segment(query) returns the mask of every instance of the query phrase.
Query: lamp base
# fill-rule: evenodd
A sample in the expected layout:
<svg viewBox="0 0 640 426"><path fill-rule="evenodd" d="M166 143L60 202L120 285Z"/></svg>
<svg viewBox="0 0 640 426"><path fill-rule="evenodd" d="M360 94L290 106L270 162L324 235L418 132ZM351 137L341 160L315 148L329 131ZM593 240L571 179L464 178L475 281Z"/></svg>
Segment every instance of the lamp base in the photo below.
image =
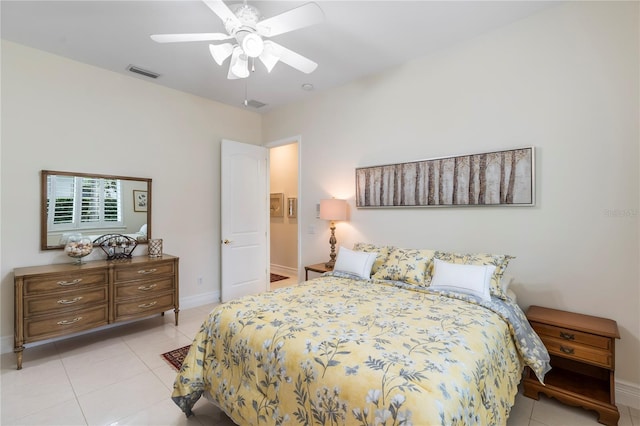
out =
<svg viewBox="0 0 640 426"><path fill-rule="evenodd" d="M335 265L335 259L333 259L325 263L325 267L328 269L333 270L333 269Z"/></svg>

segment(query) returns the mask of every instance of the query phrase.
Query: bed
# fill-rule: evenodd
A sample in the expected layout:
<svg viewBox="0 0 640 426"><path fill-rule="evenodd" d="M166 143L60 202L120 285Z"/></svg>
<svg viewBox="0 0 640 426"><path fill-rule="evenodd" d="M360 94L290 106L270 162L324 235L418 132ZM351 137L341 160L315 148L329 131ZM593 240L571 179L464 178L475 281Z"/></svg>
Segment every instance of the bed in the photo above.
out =
<svg viewBox="0 0 640 426"><path fill-rule="evenodd" d="M506 424L526 364L542 379L549 368L549 355L520 309L504 292L499 281L504 270L493 257L480 260L491 265L472 271L480 273L484 285L471 290L457 288L456 284L469 278L469 267L460 275L461 266L479 257L463 257L439 252L392 248L381 256L381 247L372 247L371 266L338 268L349 250L341 248L334 271L295 286L243 298L219 305L209 314L195 338L174 383L173 400L188 416L197 400L203 396L218 406L238 425L419 425ZM449 281L440 279L446 271Z"/></svg>

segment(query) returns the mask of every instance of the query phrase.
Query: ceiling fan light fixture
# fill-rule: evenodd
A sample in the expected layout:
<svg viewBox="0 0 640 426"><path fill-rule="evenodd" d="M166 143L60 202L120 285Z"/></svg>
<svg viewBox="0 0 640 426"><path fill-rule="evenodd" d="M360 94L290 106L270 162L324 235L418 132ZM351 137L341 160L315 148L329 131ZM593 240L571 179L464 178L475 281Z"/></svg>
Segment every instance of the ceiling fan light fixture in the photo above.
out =
<svg viewBox="0 0 640 426"><path fill-rule="evenodd" d="M264 43L261 37L257 34L253 33L249 33L243 37L242 42L242 48L244 52L247 56L255 58L260 56L264 49Z"/></svg>
<svg viewBox="0 0 640 426"><path fill-rule="evenodd" d="M270 73L279 60L279 56L275 54L272 44L269 40L264 43L264 49L259 58L266 68L269 73Z"/></svg>
<svg viewBox="0 0 640 426"><path fill-rule="evenodd" d="M225 44L216 45L210 44L209 46L210 52L215 61L218 65L222 65L222 64L228 57L232 55L233 49L233 45L229 43L223 43Z"/></svg>
<svg viewBox="0 0 640 426"><path fill-rule="evenodd" d="M232 75L236 78L246 78L250 75L248 65L247 57L239 46L236 46L233 51L229 72L229 75Z"/></svg>

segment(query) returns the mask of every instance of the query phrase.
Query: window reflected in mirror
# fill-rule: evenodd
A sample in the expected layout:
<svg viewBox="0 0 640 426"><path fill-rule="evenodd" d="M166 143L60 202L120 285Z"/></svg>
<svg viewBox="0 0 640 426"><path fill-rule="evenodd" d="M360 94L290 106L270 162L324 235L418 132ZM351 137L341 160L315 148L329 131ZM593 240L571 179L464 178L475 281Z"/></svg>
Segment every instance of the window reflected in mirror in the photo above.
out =
<svg viewBox="0 0 640 426"><path fill-rule="evenodd" d="M42 250L63 248L70 236L80 234L94 240L105 234L121 234L144 243L150 236L151 202L151 179L117 176L95 175L67 172L42 171L41 246Z"/></svg>

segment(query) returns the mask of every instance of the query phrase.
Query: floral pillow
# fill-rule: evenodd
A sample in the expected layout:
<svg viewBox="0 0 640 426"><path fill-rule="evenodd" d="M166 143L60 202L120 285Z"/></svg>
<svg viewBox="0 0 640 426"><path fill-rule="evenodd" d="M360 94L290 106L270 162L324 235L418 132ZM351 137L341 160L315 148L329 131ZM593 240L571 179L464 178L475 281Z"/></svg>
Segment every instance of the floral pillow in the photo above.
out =
<svg viewBox="0 0 640 426"><path fill-rule="evenodd" d="M434 258L451 263L469 265L491 265L495 266L495 270L492 275L490 286L491 295L507 300L507 296L503 290L501 283L502 277L511 259L515 257L508 255L484 254L467 254L436 251ZM431 283L433 272L433 267L431 264L426 277L427 285Z"/></svg>
<svg viewBox="0 0 640 426"><path fill-rule="evenodd" d="M353 249L355 251L360 251L370 253L377 253L377 257L371 271L373 275L384 263L387 259L390 252L396 247L390 246L378 246L373 244L365 243L355 243Z"/></svg>
<svg viewBox="0 0 640 426"><path fill-rule="evenodd" d="M387 259L372 277L373 279L400 281L416 285L424 285L427 274L427 268L434 256L435 250L419 249L412 249L394 248L390 253Z"/></svg>

